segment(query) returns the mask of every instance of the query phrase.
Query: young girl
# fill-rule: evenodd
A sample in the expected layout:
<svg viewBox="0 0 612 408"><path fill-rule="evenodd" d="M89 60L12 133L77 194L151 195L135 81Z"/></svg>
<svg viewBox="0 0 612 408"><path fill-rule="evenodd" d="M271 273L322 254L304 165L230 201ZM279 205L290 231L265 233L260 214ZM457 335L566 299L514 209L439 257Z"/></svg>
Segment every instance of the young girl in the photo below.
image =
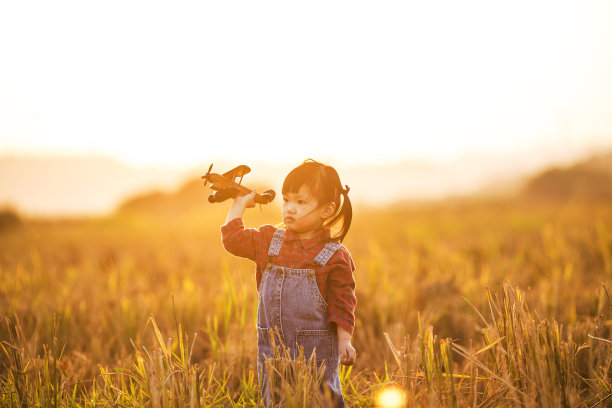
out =
<svg viewBox="0 0 612 408"><path fill-rule="evenodd" d="M335 168L312 160L307 160L288 174L282 186L283 202L282 214L284 229L265 224L258 229L245 229L242 218L246 208L254 207L254 193L236 198L221 229L223 244L227 251L237 256L248 258L256 262L256 278L259 294L257 318L258 344L258 367L262 396L267 406L270 397L266 387L265 359L273 356L269 329L276 331L293 356L297 355L298 347L303 347L306 361L315 349L317 365L325 360L326 368L323 380L340 407L344 406L338 370L339 364L352 365L357 355L350 341L354 326L355 292L354 265L348 250L340 244L349 230L352 217L352 207L348 197L349 187L343 188Z"/></svg>

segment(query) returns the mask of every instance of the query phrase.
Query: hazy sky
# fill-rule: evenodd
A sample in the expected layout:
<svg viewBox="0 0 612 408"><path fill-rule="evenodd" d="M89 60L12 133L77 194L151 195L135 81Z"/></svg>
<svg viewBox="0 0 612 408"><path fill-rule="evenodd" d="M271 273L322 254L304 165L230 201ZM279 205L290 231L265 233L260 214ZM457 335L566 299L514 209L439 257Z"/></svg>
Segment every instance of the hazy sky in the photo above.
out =
<svg viewBox="0 0 612 408"><path fill-rule="evenodd" d="M123 0L98 2L80 1L0 2L0 153L101 153L135 164L187 166L226 156L241 162L276 159L286 162L312 157L348 162L409 158L447 159L470 153L498 153L554 143L612 143L612 2L608 1L427 1L307 1L136 2Z"/></svg>

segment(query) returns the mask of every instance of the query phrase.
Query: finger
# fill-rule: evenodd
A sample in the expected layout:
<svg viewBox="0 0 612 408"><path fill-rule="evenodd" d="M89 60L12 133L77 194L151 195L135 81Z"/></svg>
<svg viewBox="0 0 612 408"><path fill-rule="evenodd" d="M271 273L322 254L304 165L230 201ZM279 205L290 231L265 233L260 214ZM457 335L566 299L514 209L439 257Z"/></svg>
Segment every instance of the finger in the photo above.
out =
<svg viewBox="0 0 612 408"><path fill-rule="evenodd" d="M351 365L355 362L356 358L356 351L353 349L349 351L347 351L348 357L349 362L350 360Z"/></svg>
<svg viewBox="0 0 612 408"><path fill-rule="evenodd" d="M250 208L255 207L255 201L254 201L256 193L256 189L253 189L251 192L245 195L245 199L247 203L247 207Z"/></svg>
<svg viewBox="0 0 612 408"><path fill-rule="evenodd" d="M351 357L348 353L348 349L346 353L347 354L343 354L341 360L341 364L348 366L350 366L354 364L355 360L356 359L352 358Z"/></svg>

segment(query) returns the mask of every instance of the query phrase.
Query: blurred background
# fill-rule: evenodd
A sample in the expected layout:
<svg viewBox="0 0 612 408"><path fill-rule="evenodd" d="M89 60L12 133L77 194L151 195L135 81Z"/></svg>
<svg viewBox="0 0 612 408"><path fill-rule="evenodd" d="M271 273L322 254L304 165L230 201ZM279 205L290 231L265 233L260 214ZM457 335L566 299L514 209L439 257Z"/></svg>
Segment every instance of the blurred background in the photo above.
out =
<svg viewBox="0 0 612 408"><path fill-rule="evenodd" d="M57 3L1 4L0 16L0 202L34 215L104 214L114 210L127 196L154 189L171 191L189 179L203 174L211 162L219 172L243 163L253 167L253 177L278 189L284 174L308 157L336 165L357 202L383 204L405 199L425 199L484 192L510 192L524 179L550 166L567 166L595 155L612 151L612 5L606 1L517 2L500 4L485 2L441 2L422 4L400 2L291 5L278 2L231 4L116 2L98 4L64 1Z"/></svg>
<svg viewBox="0 0 612 408"><path fill-rule="evenodd" d="M72 1L0 2L0 316L4 318L0 331L0 401L7 405L82 406L167 406L260 406L255 369L257 295L251 262L228 255L221 246L219 229L231 203L211 204L200 178L214 162L213 172L223 173L242 163L251 167L242 184L279 193L286 173L309 157L336 166L354 204L354 220L345 243L355 260L358 302L353 343L359 354L355 367L342 370L342 383L350 406L373 406L376 393L394 382L409 406L593 406L612 398L612 303L607 290L612 280L612 2L600 1L327 2L216 2ZM245 213L247 227L280 222L280 200Z"/></svg>

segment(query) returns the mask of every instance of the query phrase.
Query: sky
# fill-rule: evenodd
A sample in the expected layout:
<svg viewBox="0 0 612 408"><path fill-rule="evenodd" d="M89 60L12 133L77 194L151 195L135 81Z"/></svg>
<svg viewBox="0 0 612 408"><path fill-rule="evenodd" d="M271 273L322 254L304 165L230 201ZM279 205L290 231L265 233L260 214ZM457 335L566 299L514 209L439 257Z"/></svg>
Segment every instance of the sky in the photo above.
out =
<svg viewBox="0 0 612 408"><path fill-rule="evenodd" d="M102 154L133 165L185 167L228 157L242 164L254 161L295 162L308 157L348 164L414 159L445 161L468 155L495 155L550 146L612 145L612 1L425 1L311 1L307 2L263 1L171 2L122 0L101 2L65 1L0 2L0 154Z"/></svg>

